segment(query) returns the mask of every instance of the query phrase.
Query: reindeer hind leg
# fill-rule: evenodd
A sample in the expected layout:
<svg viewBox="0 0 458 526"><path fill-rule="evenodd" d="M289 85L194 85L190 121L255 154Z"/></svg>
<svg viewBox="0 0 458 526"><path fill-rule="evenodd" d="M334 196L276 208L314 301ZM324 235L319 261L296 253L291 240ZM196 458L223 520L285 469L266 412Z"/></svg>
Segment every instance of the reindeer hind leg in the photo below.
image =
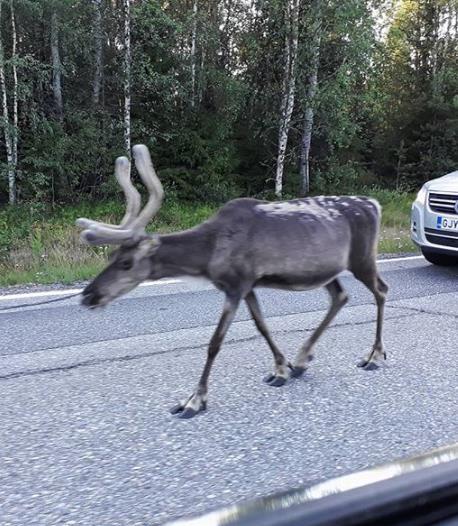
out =
<svg viewBox="0 0 458 526"><path fill-rule="evenodd" d="M379 275L377 271L374 262L374 267L365 272L353 272L356 278L360 281L373 293L377 307L376 334L374 345L368 355L358 363L358 367L364 368L366 370L374 370L379 368L379 362L382 358L386 360L386 354L383 343L382 334L385 302L388 290L388 286Z"/></svg>
<svg viewBox="0 0 458 526"><path fill-rule="evenodd" d="M257 298L254 292L250 291L245 298L246 303L257 328L266 341L270 348L274 357L275 365L275 373L268 375L265 379L266 383L271 386L278 387L284 385L288 377L287 367L287 363L286 359L274 342L271 337L268 330L263 317L261 311Z"/></svg>

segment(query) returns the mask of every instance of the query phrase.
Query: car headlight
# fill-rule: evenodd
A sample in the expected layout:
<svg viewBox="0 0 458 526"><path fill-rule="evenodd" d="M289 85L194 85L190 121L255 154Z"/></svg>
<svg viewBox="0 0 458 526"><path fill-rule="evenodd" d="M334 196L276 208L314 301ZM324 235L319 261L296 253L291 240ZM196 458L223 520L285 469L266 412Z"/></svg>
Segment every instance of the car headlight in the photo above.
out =
<svg viewBox="0 0 458 526"><path fill-rule="evenodd" d="M427 193L427 188L424 186L423 186L418 193L416 197L415 201L423 205L425 204Z"/></svg>

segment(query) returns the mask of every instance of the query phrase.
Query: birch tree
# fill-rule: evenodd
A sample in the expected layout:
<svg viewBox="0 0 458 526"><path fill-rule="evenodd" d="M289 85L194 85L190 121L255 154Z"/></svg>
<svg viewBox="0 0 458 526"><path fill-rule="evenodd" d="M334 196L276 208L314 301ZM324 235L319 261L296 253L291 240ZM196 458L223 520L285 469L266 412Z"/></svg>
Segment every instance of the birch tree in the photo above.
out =
<svg viewBox="0 0 458 526"><path fill-rule="evenodd" d="M58 22L57 5L52 5L51 20L51 29L50 33L52 68L52 87L56 113L58 120L63 121L63 107L62 84L62 67L59 46L59 31Z"/></svg>
<svg viewBox="0 0 458 526"><path fill-rule="evenodd" d="M17 164L18 128L18 84L16 60L17 46L17 38L13 0L10 0L11 27L12 33L12 58L13 84L13 123L10 122L7 87L5 72L5 58L2 38L0 33L0 85L2 97L3 123L5 146L7 156L8 174L8 184L9 204L15 204L17 196L16 178ZM1 23L2 6L2 2L0 2L0 21Z"/></svg>
<svg viewBox="0 0 458 526"><path fill-rule="evenodd" d="M94 23L93 28L94 34L95 56L95 65L93 85L93 105L98 106L100 102L100 97L102 84L103 68L103 38L102 15L101 6L102 0L93 0L94 8Z"/></svg>
<svg viewBox="0 0 458 526"><path fill-rule="evenodd" d="M312 33L310 40L310 52L308 53L309 65L309 72L306 90L302 135L300 149L299 173L300 177L300 192L303 197L308 194L310 187L310 153L314 119L314 106L318 84L318 73L320 58L320 54L322 27L322 0L314 0L312 7L312 13L313 21L311 25Z"/></svg>
<svg viewBox="0 0 458 526"><path fill-rule="evenodd" d="M12 34L12 62L13 84L13 125L12 144L13 166L16 173L18 157L17 151L18 151L18 88L17 61L17 36L14 5L13 0L10 0L10 10Z"/></svg>
<svg viewBox="0 0 458 526"><path fill-rule="evenodd" d="M193 11L191 43L191 106L194 107L196 99L196 64L197 56L196 58L197 44L197 26L198 4L198 0L193 0Z"/></svg>
<svg viewBox="0 0 458 526"><path fill-rule="evenodd" d="M281 197L283 185L283 177L285 158L291 119L294 106L296 77L296 67L298 44L299 4L299 0L287 0L285 18L285 58L283 74L282 92L282 96L280 112L280 123L278 137L278 146L275 185L275 193L277 197Z"/></svg>
<svg viewBox="0 0 458 526"><path fill-rule="evenodd" d="M130 24L130 0L123 0L124 14L124 93L124 144L127 155L130 159L131 143L131 47Z"/></svg>
<svg viewBox="0 0 458 526"><path fill-rule="evenodd" d="M220 27L220 58L219 62L222 69L228 69L231 57L232 34L234 30L234 24L232 19L234 14L233 11L236 9L235 0L225 0L222 5L222 15L224 15L224 21Z"/></svg>

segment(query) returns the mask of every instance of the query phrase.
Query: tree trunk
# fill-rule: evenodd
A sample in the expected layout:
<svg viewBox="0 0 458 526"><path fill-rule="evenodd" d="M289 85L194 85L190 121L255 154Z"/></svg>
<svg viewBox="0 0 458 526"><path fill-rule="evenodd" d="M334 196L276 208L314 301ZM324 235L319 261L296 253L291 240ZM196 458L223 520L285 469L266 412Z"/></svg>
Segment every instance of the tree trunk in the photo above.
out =
<svg viewBox="0 0 458 526"><path fill-rule="evenodd" d="M196 95L196 69L197 31L197 22L198 4L198 0L193 0L193 17L192 26L191 49L191 91L192 89L191 97L191 107L195 107Z"/></svg>
<svg viewBox="0 0 458 526"><path fill-rule="evenodd" d="M13 147L13 140L11 132L8 105L7 89L5 75L3 42L0 34L0 87L2 95L3 125L4 130L5 146L7 156L8 172L9 204L15 204L16 200L16 168L15 157ZM0 2L0 22L1 20L1 12L2 2ZM15 38L13 36L13 47L15 46L14 42ZM15 89L17 97L17 88L16 91Z"/></svg>
<svg viewBox="0 0 458 526"><path fill-rule="evenodd" d="M275 195L280 198L282 194L284 164L289 132L291 118L294 106L296 74L296 65L298 41L299 0L292 0L292 3L288 0L286 11L285 59L284 75L283 80L283 93L281 105L277 160L275 184Z"/></svg>
<svg viewBox="0 0 458 526"><path fill-rule="evenodd" d="M56 9L54 6L51 16L51 45L52 67L52 84L55 107L56 114L59 120L63 121L63 107L62 84L62 68L59 49L59 38L58 19Z"/></svg>
<svg viewBox="0 0 458 526"><path fill-rule="evenodd" d="M123 0L124 6L124 144L127 155L130 159L131 145L131 87L130 83L131 53L130 24L130 0Z"/></svg>
<svg viewBox="0 0 458 526"><path fill-rule="evenodd" d="M12 183L14 194L14 202L16 201L17 183L16 179L18 159L18 132L19 134L18 125L18 81L16 60L17 56L17 36L14 6L13 0L10 0L11 28L12 26L12 61L13 83L13 122L12 145L12 157L14 176L14 182Z"/></svg>
<svg viewBox="0 0 458 526"><path fill-rule="evenodd" d="M310 71L307 84L302 137L301 142L300 159L299 172L301 185L300 192L301 196L308 195L310 188L310 152L313 129L314 117L314 105L318 83L318 73L320 57L322 19L322 11L321 0L316 0L314 4L314 21L312 26L313 32L310 44Z"/></svg>
<svg viewBox="0 0 458 526"><path fill-rule="evenodd" d="M231 32L232 31L231 24L231 20L234 0L225 0L223 4L224 4L225 15L225 19L224 23L220 29L220 54L219 65L222 70L226 70L229 66L231 55L231 41L232 37Z"/></svg>
<svg viewBox="0 0 458 526"><path fill-rule="evenodd" d="M400 144L397 154L398 154L398 160L396 168L396 190L399 191L400 187L400 180L401 176L402 164L404 160L404 152L405 154L404 145L405 143L404 138L402 138Z"/></svg>
<svg viewBox="0 0 458 526"><path fill-rule="evenodd" d="M100 102L100 95L102 86L103 68L103 36L102 19L101 4L102 0L93 0L95 10L94 13L94 24L93 29L94 33L95 55L95 68L93 86L93 105L97 107Z"/></svg>
<svg viewBox="0 0 458 526"><path fill-rule="evenodd" d="M18 132L18 83L16 59L17 55L17 33L16 29L14 5L13 0L10 0L11 28L12 26L12 61L13 83L13 125L12 148L14 166L16 169L17 163Z"/></svg>

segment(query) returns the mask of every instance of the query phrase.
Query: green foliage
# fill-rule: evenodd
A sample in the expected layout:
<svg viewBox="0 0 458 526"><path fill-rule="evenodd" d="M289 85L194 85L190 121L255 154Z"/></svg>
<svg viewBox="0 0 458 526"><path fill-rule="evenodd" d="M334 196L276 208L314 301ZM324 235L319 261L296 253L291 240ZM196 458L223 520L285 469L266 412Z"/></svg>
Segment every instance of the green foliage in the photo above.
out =
<svg viewBox="0 0 458 526"><path fill-rule="evenodd" d="M375 131L372 143L374 170L376 174L383 175L389 185L396 181L412 188L427 180L455 170L458 160L458 111L453 102L458 90L457 36L449 23L456 15L457 6L453 3L415 0L403 0L396 11L385 42L379 47L376 59L376 68L372 80L370 98L372 102L372 118Z"/></svg>
<svg viewBox="0 0 458 526"><path fill-rule="evenodd" d="M371 174L357 163L350 161L345 164L332 162L326 171L322 171L318 169L311 189L314 193L331 194L354 194L361 190L362 186L370 182Z"/></svg>
<svg viewBox="0 0 458 526"><path fill-rule="evenodd" d="M219 202L236 195L266 195L272 190L277 152L279 115L283 83L287 29L284 1L271 0L250 4L242 0L217 1L199 0L195 16L192 1L139 0L132 3L132 141L148 143L167 189L183 199ZM458 63L455 3L439 0L399 0L390 11L375 11L370 0L321 1L325 22L320 31L321 43L311 156L311 183L316 191L348 190L366 184L415 187L425 180L455 169L458 161ZM12 111L12 65L17 65L19 110L19 162L17 175L20 201L72 202L77 194L94 200L114 197L118 191L111 175L114 158L123 153L123 51L120 39L124 12L115 2L102 1L102 35L95 35L93 3L80 0L23 0L14 3L19 41L17 56L11 57L10 3L4 3L1 27L10 115ZM298 193L297 166L312 57L309 42L313 41L315 1L301 3L296 98L285 168L285 189L291 196ZM50 13L57 13L63 84L64 120L56 118L53 101L50 32ZM103 41L103 71L101 101L95 108L92 98L97 36ZM0 147L0 202L7 201L7 171L5 151ZM380 22L387 23L387 32L380 38Z"/></svg>
<svg viewBox="0 0 458 526"><path fill-rule="evenodd" d="M0 128L13 133L13 66L17 68L19 109L17 134L19 141L17 176L19 207L3 207L8 198L8 166L3 134L0 144L0 262L3 283L21 280L84 279L103 264L105 252L81 247L72 224L77 216L94 216L117 222L123 215L123 198L112 174L115 157L125 154L123 136L123 12L116 2L102 0L102 32L96 35L94 3L83 0L22 0L14 2L18 43L17 55L12 57L12 33L9 2L3 2L0 25L10 124L0 118ZM199 0L196 14L191 0L137 0L132 3L132 143L147 143L166 191L167 203L150 228L163 232L193 225L209 215L219 203L243 194L272 199L276 165L281 101L284 88L285 43L288 33L285 1ZM396 2L321 0L324 22L321 26L317 94L313 101L314 117L310 163L312 193L375 193L385 207L381 246L383 251L413 250L408 238L408 215L412 196L399 191L415 189L423 182L458 168L458 50L456 22L458 4L444 0L400 0ZM298 164L312 63L317 0L301 3L295 101L285 163L284 197L296 197L299 191ZM62 119L56 115L52 86L50 14L57 14L64 112ZM96 37L104 43L100 102L93 101ZM133 182L142 188L134 171Z"/></svg>

